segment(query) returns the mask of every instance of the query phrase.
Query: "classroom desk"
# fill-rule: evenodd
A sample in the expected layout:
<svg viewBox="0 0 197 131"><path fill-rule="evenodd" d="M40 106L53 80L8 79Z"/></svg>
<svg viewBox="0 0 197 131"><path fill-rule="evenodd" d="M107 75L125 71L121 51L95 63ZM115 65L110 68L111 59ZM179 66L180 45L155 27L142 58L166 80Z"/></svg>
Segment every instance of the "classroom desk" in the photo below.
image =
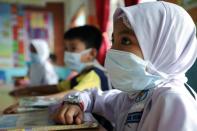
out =
<svg viewBox="0 0 197 131"><path fill-rule="evenodd" d="M18 101L10 96L9 95L8 93L12 90L14 89L14 87L10 85L6 85L8 86L4 85L2 86L1 84L0 87L0 115L1 115L3 110L10 105L15 103ZM106 131L106 129L100 125L99 124L99 128L93 129L77 129L77 131Z"/></svg>

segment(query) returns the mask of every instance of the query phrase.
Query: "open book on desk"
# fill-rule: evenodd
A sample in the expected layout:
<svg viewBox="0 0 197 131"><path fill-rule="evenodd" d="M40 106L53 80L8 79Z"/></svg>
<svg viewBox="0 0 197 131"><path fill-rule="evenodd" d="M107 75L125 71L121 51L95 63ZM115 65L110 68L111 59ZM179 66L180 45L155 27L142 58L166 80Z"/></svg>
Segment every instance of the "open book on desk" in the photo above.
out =
<svg viewBox="0 0 197 131"><path fill-rule="evenodd" d="M30 112L17 114L5 115L0 116L0 131L3 130L8 130L12 131L17 129L17 131L24 131L24 129L28 130L39 131L58 130L65 130L78 129L97 128L99 125L97 121L94 118L91 113L85 113L84 116L84 120L83 124L77 125L55 125L55 123L51 120L47 110L43 110L43 111Z"/></svg>
<svg viewBox="0 0 197 131"><path fill-rule="evenodd" d="M16 112L19 113L27 112L32 111L37 111L42 110L48 108L48 106L52 105L53 104L58 103L59 100L58 99L43 97L45 96L36 96L32 97L23 97L19 99L19 106L17 108Z"/></svg>

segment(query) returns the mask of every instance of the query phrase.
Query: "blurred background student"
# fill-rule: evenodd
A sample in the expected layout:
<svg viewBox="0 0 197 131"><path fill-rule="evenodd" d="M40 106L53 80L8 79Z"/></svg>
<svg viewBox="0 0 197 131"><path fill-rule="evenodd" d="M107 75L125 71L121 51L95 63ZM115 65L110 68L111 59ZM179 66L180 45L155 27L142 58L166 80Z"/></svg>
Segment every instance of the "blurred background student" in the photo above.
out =
<svg viewBox="0 0 197 131"><path fill-rule="evenodd" d="M31 62L29 67L27 76L28 82L24 83L24 79L19 79L15 81L16 86L21 86L25 87L26 86L31 87L41 85L52 84L56 84L58 81L58 77L51 62L49 58L49 49L48 45L45 40L39 39L33 39L35 40L31 40L30 47L29 46L30 52L30 56Z"/></svg>
<svg viewBox="0 0 197 131"><path fill-rule="evenodd" d="M64 38L64 45L65 43L64 51L65 49L64 57L64 61L66 66L72 70L77 72L79 74L69 80L67 80L63 81L58 84L49 85L49 84L35 85L34 88L21 89L15 90L11 92L11 95L20 97L21 96L28 96L45 95L49 95L53 94L54 95L49 97L55 97L62 98L68 91L73 90L81 91L87 89L95 88L103 90L107 90L110 88L108 78L105 69L98 63L96 59L98 51L101 45L102 40L102 36L101 33L96 27L88 25L84 25L86 26L83 26L72 28L66 32L65 31ZM35 74L39 74L40 73L35 70ZM50 78L54 78L51 75Z"/></svg>
<svg viewBox="0 0 197 131"><path fill-rule="evenodd" d="M19 97L22 96L26 96L45 95L45 99L54 99L59 100L63 98L67 93L75 91L81 91L89 89L92 90L100 90L105 91L111 89L107 73L104 67L100 65L96 59L101 45L102 39L102 35L99 29L93 26L85 25L86 26L75 27L68 30L64 35L64 62L67 67L79 74L75 76L69 80L65 80L59 83L60 84L35 86L34 88L21 89L12 91L11 95ZM8 107L8 108L4 110L4 114L17 113L18 108L21 106L17 103ZM94 116L104 127L112 129L109 122L101 116L94 114Z"/></svg>

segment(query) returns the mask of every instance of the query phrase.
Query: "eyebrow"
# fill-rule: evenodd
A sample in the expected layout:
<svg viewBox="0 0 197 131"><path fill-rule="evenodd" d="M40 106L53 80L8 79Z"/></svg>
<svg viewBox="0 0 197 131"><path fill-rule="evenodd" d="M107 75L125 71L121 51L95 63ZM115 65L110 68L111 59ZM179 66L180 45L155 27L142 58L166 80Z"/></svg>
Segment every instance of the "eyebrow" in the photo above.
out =
<svg viewBox="0 0 197 131"><path fill-rule="evenodd" d="M120 35L123 34L131 34L135 35L134 31L132 30L123 30L117 33ZM113 38L114 37L114 33L113 31L111 37Z"/></svg>
<svg viewBox="0 0 197 131"><path fill-rule="evenodd" d="M135 34L133 30L123 30L119 32L117 33L119 34Z"/></svg>

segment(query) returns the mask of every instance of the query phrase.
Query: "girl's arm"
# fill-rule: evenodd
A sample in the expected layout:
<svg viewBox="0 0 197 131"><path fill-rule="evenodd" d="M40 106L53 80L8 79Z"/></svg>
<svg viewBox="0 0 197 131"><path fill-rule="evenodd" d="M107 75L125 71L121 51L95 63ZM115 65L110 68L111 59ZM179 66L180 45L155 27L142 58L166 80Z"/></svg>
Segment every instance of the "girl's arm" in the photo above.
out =
<svg viewBox="0 0 197 131"><path fill-rule="evenodd" d="M64 99L64 103L66 101L65 105L62 105L62 103L60 103L56 105L50 107L50 111L53 117L56 122L64 124L67 123L71 124L76 121L73 119L78 117L76 116L79 115L82 120L84 118L81 118L81 113L79 112L83 111L95 113L100 115L104 117L108 120L112 122L114 122L116 118L113 116L115 116L114 113L118 111L123 98L120 91L116 90L112 90L103 92L103 91L95 89L90 89L92 90L89 90L81 92L73 92L69 94L66 95ZM72 101L71 103L68 102L71 97L72 96L78 96L77 101L80 108L77 107L75 103L73 107Z"/></svg>

